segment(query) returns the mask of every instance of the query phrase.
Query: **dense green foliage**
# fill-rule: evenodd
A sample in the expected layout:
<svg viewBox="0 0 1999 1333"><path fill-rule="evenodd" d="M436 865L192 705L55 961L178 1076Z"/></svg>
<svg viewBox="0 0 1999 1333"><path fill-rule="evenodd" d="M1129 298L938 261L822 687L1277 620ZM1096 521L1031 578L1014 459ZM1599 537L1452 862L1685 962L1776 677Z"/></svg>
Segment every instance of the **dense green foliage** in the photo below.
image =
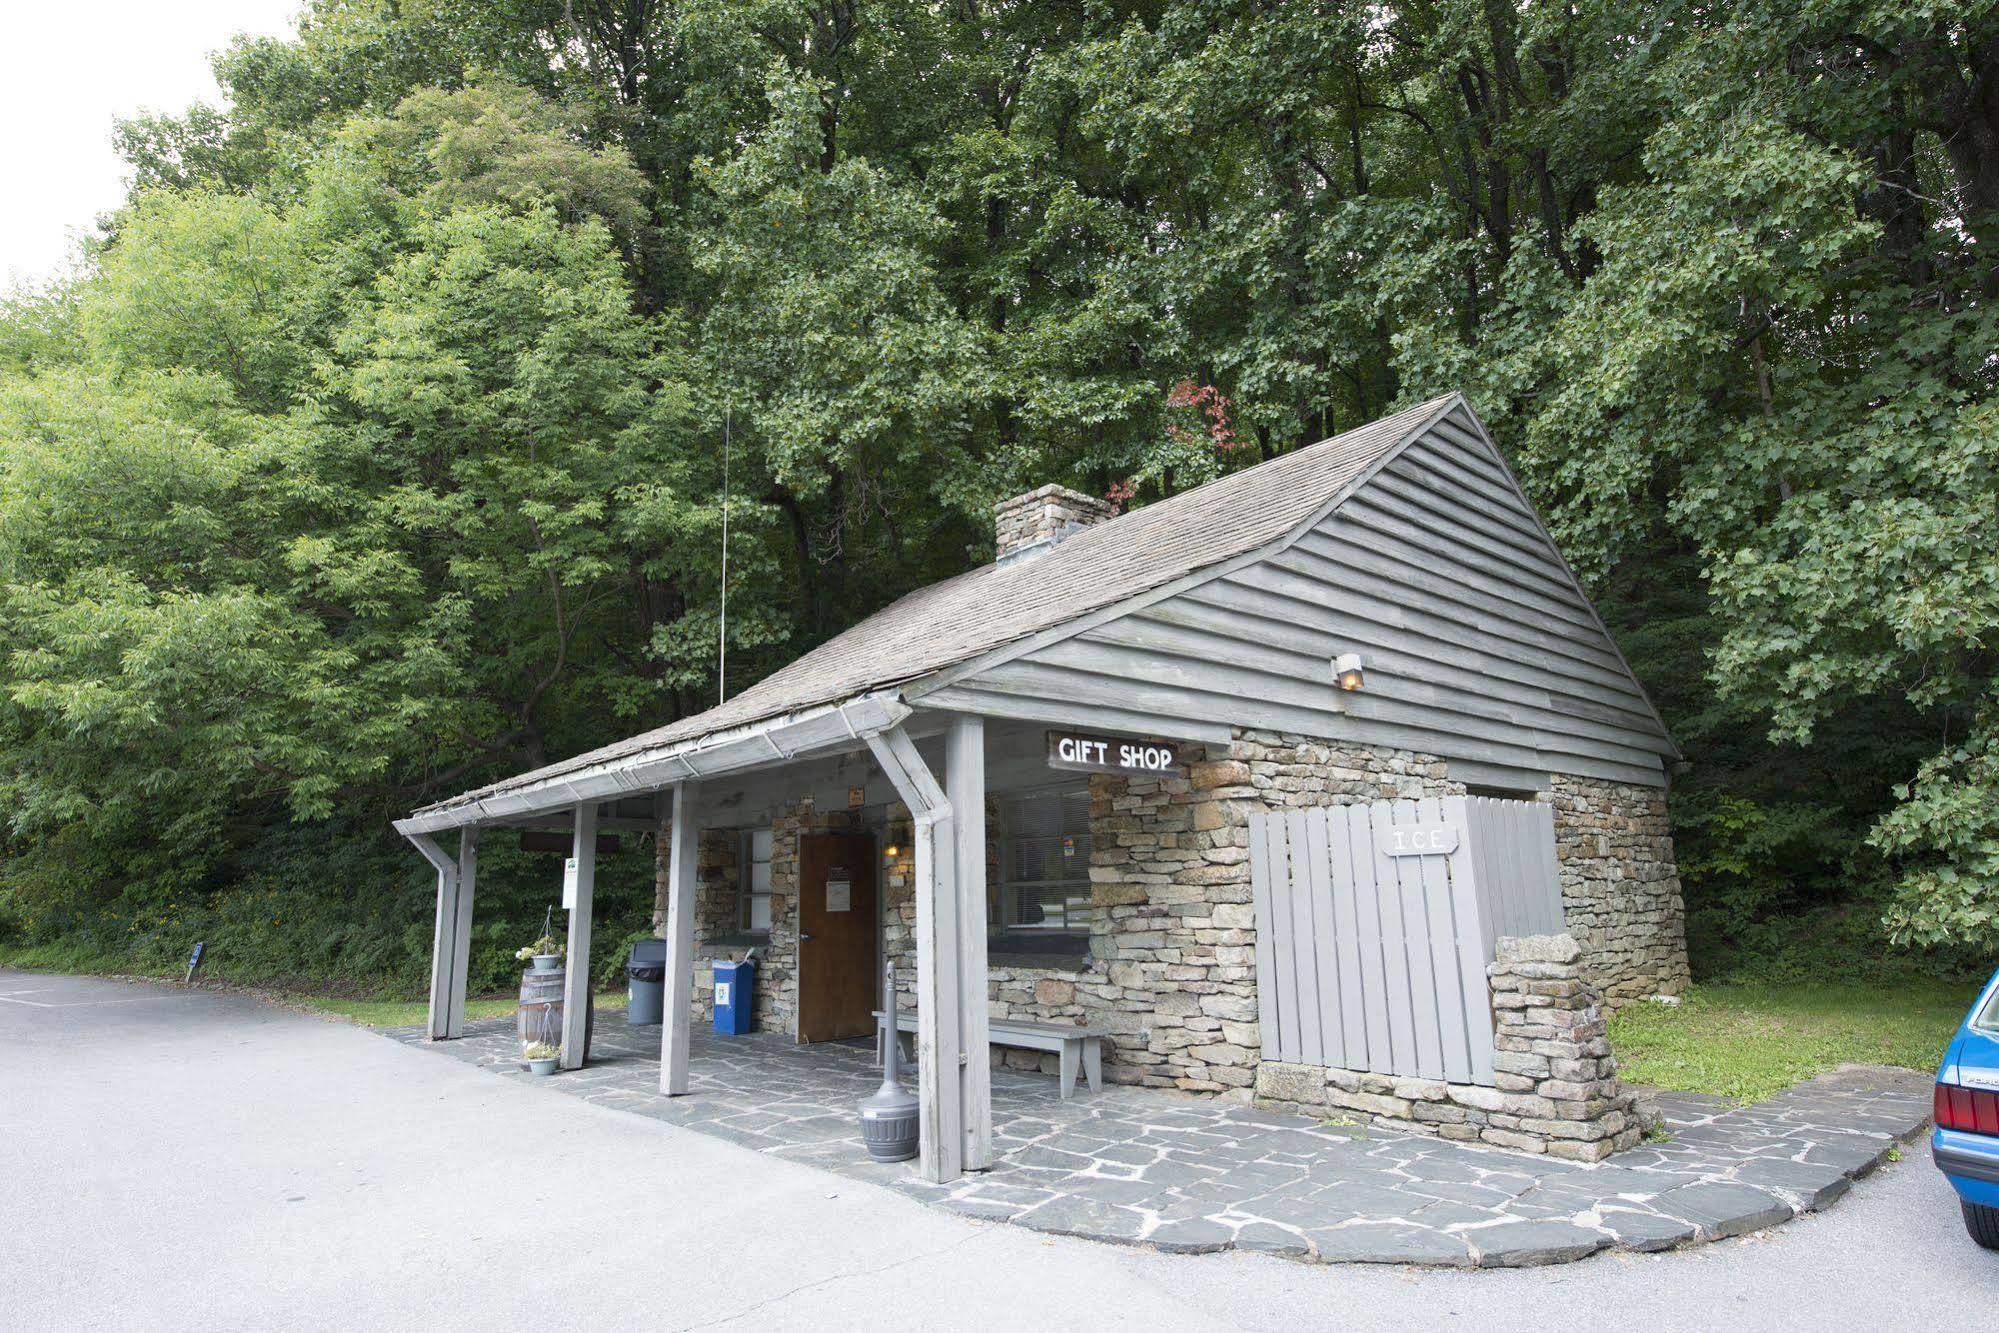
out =
<svg viewBox="0 0 1999 1333"><path fill-rule="evenodd" d="M1453 388L1466 391L1502 441L1688 752L1674 807L1703 968L1813 959L1798 941L1988 951L1999 945L1999 714L1991 639L1998 624L1999 2L1416 4L978 0L316 0L293 40L242 40L217 61L232 104L122 125L135 188L70 279L0 310L0 931L172 954L228 921L303 923L282 950L246 927L231 952L253 971L413 978L427 943L425 870L382 832L393 812L697 709L714 696L725 466L729 479L729 684L739 686L906 590L980 559L992 500L1052 479L1137 504ZM528 856L489 873L495 932L538 922L553 863ZM619 926L643 926L648 858L633 847L607 889Z"/></svg>

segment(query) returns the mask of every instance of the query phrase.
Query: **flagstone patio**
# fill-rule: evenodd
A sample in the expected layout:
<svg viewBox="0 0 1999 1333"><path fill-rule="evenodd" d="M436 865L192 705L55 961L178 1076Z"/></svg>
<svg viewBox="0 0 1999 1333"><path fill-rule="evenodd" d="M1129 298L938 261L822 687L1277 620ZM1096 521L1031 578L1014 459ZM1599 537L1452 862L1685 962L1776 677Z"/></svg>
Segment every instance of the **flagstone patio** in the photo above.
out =
<svg viewBox="0 0 1999 1333"><path fill-rule="evenodd" d="M860 1142L855 1106L880 1084L871 1043L799 1045L782 1036L695 1034L689 1096L658 1095L659 1027L629 1027L619 1011L600 1012L589 1066L537 1081L541 1087L709 1134L753 1149L894 1189L949 1211L1052 1233L1193 1253L1239 1247L1312 1260L1511 1267L1574 1260L1605 1249L1649 1251L1761 1229L1831 1203L1927 1124L1930 1079L1910 1070L1854 1066L1828 1073L1749 1108L1689 1093L1648 1097L1667 1135L1595 1166L1283 1115L1207 1098L1117 1085L1061 1101L1054 1078L996 1068L991 1079L997 1160L992 1170L939 1186L924 1182L905 1164L875 1165ZM513 1019L468 1023L462 1040L432 1043L423 1029L396 1030L396 1039L523 1079Z"/></svg>

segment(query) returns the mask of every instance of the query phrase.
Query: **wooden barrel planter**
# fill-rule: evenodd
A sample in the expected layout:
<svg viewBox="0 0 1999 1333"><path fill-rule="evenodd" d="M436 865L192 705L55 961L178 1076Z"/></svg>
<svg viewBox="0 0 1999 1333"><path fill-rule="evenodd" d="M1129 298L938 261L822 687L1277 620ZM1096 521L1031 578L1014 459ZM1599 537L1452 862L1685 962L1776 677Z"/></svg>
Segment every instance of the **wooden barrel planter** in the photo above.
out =
<svg viewBox="0 0 1999 1333"><path fill-rule="evenodd" d="M518 1032L523 1048L531 1042L544 1042L559 1049L563 1040L564 993L566 969L544 972L530 971L523 973L519 995ZM587 1062L591 1036L594 1026L594 996L588 1001L584 1031L584 1062Z"/></svg>

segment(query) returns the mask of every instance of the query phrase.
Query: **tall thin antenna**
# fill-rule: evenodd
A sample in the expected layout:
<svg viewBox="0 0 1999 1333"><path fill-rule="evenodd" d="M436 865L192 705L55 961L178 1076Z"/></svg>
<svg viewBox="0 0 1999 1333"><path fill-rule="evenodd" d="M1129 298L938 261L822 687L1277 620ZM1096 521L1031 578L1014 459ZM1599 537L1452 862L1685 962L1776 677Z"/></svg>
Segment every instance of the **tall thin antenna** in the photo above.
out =
<svg viewBox="0 0 1999 1333"><path fill-rule="evenodd" d="M722 518L720 620L718 631L718 705L726 702L726 634L729 555L728 543L730 508L730 486L732 391L732 384L725 389L724 446L724 486Z"/></svg>

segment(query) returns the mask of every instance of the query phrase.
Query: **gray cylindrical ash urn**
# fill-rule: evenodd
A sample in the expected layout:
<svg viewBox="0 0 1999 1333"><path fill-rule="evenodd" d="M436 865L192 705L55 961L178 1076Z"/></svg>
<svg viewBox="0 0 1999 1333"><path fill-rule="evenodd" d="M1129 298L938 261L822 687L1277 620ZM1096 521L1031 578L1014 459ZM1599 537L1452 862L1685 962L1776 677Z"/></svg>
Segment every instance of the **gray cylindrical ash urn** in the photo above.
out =
<svg viewBox="0 0 1999 1333"><path fill-rule="evenodd" d="M919 1152L918 1098L901 1087L899 1072L900 1043L897 1022L897 1005L893 962L886 967L886 984L880 1044L884 1054L884 1076L880 1088L859 1106L863 1140L873 1160L886 1163L910 1160Z"/></svg>

